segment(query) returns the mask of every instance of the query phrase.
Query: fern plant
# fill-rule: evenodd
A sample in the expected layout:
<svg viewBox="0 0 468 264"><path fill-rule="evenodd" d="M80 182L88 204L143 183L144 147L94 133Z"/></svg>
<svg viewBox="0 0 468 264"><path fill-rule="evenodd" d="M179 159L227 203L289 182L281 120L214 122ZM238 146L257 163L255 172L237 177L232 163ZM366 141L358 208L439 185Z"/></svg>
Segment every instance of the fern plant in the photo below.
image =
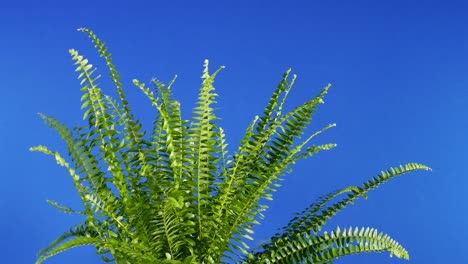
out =
<svg viewBox="0 0 468 264"><path fill-rule="evenodd" d="M371 228L358 227L338 228L330 232L322 232L322 227L343 208L389 180L401 175L418 170L431 170L426 165L411 163L386 170L357 188L353 186L338 190L320 198L308 208L298 214L278 233L256 250L250 250L245 240L252 240L253 228L263 217L262 213L267 207L263 202L271 199L280 179L297 160L310 157L321 151L334 148L335 144L312 144L313 138L335 125L329 125L309 136L303 138L303 132L331 85L326 86L317 96L288 112L282 110L296 77L287 70L270 99L262 115L256 117L248 127L239 147L233 155L229 155L223 129L216 125L214 80L222 67L210 74L207 60L205 62L197 105L193 111L193 118L187 120L181 117L180 104L172 97L171 88L175 78L166 85L158 80L152 80L155 90L134 79L134 84L143 92L157 111L152 130L146 131L132 113L117 72L105 45L91 30L84 28L78 29L89 36L108 67L118 96L116 100L104 94L96 81L100 78L93 66L75 50L70 50L83 91L82 106L87 124L71 130L52 117L40 114L46 124L55 129L67 145L69 161L57 152L40 145L30 149L50 155L70 174L83 205L82 211L63 206L54 201L47 201L53 206L64 212L80 214L85 220L63 234L40 252L37 263L68 249L79 246L92 245L105 262L126 263L329 263L340 257L358 253L387 251L396 257L408 259L408 252L389 236Z"/></svg>

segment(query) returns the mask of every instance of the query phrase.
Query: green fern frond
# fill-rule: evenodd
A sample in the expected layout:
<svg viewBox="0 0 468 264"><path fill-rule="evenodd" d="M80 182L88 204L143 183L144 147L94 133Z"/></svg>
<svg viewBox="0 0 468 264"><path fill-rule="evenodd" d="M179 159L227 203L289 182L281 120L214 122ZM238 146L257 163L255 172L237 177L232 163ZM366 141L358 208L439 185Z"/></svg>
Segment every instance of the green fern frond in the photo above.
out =
<svg viewBox="0 0 468 264"><path fill-rule="evenodd" d="M307 218L305 221L301 222L300 226L302 226L303 232L307 232L309 230L308 227L312 227L312 229L316 232L321 229L324 224L330 219L343 209L349 204L353 203L356 199L362 196L366 197L367 193L385 183L391 179L401 175L420 170L424 170L428 171L432 169L427 166L422 164L416 163L410 163L397 167L393 167L383 172L370 180L364 183L362 187L359 187L359 191L353 190L351 194L347 197L325 208L321 208L322 210L320 214L316 213Z"/></svg>
<svg viewBox="0 0 468 264"><path fill-rule="evenodd" d="M89 245L99 245L100 241L99 239L92 237L86 237L78 236L68 241L61 243L59 246L55 247L49 251L44 255L41 256L36 262L36 264L40 264L41 263L45 260L64 251L75 247Z"/></svg>
<svg viewBox="0 0 468 264"><path fill-rule="evenodd" d="M54 207L60 211L65 213L72 214L86 215L86 212L77 211L71 208L66 206L60 205L56 202L51 200L46 200L47 203L53 207Z"/></svg>
<svg viewBox="0 0 468 264"><path fill-rule="evenodd" d="M96 70L95 67L93 70L93 65L88 63L88 60L83 58L76 50L70 48L69 52L72 57L72 60L75 61L75 65L78 65L75 71L80 73L78 77L81 80L80 85L85 85L80 89L85 93L80 100L84 102L83 103L81 108L85 110L84 114L83 119L87 119L90 126L94 125L94 126L98 127L100 125L99 120L100 115L104 115L105 111L105 107L102 100L102 96L99 88L95 85L95 81L99 79L100 75L94 77L93 75Z"/></svg>
<svg viewBox="0 0 468 264"><path fill-rule="evenodd" d="M100 142L99 150L103 161L105 162L111 175L110 180L117 189L118 195L122 198L118 201L122 206L122 212L125 216L131 209L128 202L128 193L127 182L124 173L124 169L129 167L126 159L122 159L122 149L119 145L119 140L116 136L115 124L113 121L113 116L109 113L109 109L100 90L95 83L97 78L92 77L94 70L91 64L74 50L70 50L73 59L79 67L75 70L81 72L78 78L82 79L81 84L83 85L82 90L89 95L82 107L83 108L90 107L85 113L85 119L88 114L88 120L91 125L94 120L94 130L98 132L96 134Z"/></svg>
<svg viewBox="0 0 468 264"><path fill-rule="evenodd" d="M265 112L267 117L263 116L258 126L265 127L256 130L258 134L254 134L247 144L248 148L246 154L240 153L235 158L236 162L232 171L236 173L233 184L237 186L235 197L231 200L237 204L229 204L233 212L231 220L224 223L229 227L228 233L244 236L249 232L249 228L241 228L242 224L247 227L258 222L254 219L258 216L262 218L261 211L266 208L257 202L262 198L270 200L275 187L279 186L276 182L279 178L297 159L310 156L320 150L326 150L332 148L333 144L326 145L318 147L314 146L307 148L305 154L299 154L308 142L321 132L316 133L294 148L294 138L300 137L305 126L310 121L318 103L323 103L322 97L326 94L330 86L326 86L316 97L282 116L276 113L275 118L271 109L275 109L274 100L278 100L279 94L274 94ZM275 93L288 92L292 86L285 83L287 72ZM282 111L282 101L276 111ZM333 123L322 130L335 126Z"/></svg>
<svg viewBox="0 0 468 264"><path fill-rule="evenodd" d="M57 245L66 240L72 237L77 237L81 236L90 237L98 237L99 235L94 229L90 229L90 228L82 224L78 224L71 228L70 229L69 231L64 233L58 238L50 244L45 248L41 250L38 254L38 256L42 256L48 252Z"/></svg>
<svg viewBox="0 0 468 264"><path fill-rule="evenodd" d="M214 91L213 83L215 77L223 67L221 67L216 71L210 75L208 71L208 60L205 60L202 78L203 80L198 99L197 106L193 109L194 116L188 134L189 151L188 162L193 165L190 172L195 189L194 188L195 195L193 203L198 220L197 227L197 237L201 240L210 239L209 230L215 226L213 219L209 216L211 213L210 205L213 200L211 196L216 187L215 185L216 171L216 155L220 154L216 146L217 139L216 128L214 122L218 119L214 113L212 106L215 102L215 99L217 95Z"/></svg>
<svg viewBox="0 0 468 264"><path fill-rule="evenodd" d="M322 197L318 197L317 202L311 204L308 208L300 213L296 213L297 216L292 219L291 220L286 227L281 228L281 233L277 233L271 240L273 244L279 239L291 238L291 237L295 236L301 226L305 225L305 222L317 215L328 203L337 197L343 194L350 193L360 193L361 189L357 187L351 186L336 191ZM315 227L313 231L315 232L320 231L319 227Z"/></svg>
<svg viewBox="0 0 468 264"><path fill-rule="evenodd" d="M166 142L170 160L174 175L174 182L176 186L181 184L181 180L183 176L184 165L186 157L186 147L185 140L186 121L182 120L180 109L180 103L172 99L172 95L170 89L171 86L174 82L177 76L175 76L170 82L169 86L167 87L162 83L153 78L152 82L158 89L161 100L160 111L164 112L161 114L166 122L162 125L166 128L167 139Z"/></svg>
<svg viewBox="0 0 468 264"><path fill-rule="evenodd" d="M104 58L107 65L110 71L110 76L112 81L116 86L119 97L123 105L123 107L126 113L129 114L130 110L128 106L128 102L125 95L121 82L119 81L121 77L119 75L115 68L114 64L112 62L111 54L107 52L107 48L104 42L101 41L92 30L85 28L81 28L77 30L83 32L92 40L92 41L98 51L100 56Z"/></svg>
<svg viewBox="0 0 468 264"><path fill-rule="evenodd" d="M76 129L76 138L73 134L66 126L62 124L53 117L49 117L41 113L38 113L48 126L55 129L58 132L62 139L67 145L69 155L75 163L75 167L78 172L84 175L82 180L87 180L90 185L98 190L102 190L104 187L98 183L103 181L99 176L103 174L97 161L95 156L90 153L93 146L93 140L89 138L93 136L88 133L81 133L82 129Z"/></svg>
<svg viewBox="0 0 468 264"><path fill-rule="evenodd" d="M284 245L273 250L269 250L257 255L258 259L265 263L282 263L286 264L293 263L328 263L336 258L352 254L389 251L390 255L405 259L409 259L409 254L400 244L387 235L372 228L351 228L342 230L338 227L337 229L329 234L326 231L323 235L313 236L307 234L295 236L285 241Z"/></svg>
<svg viewBox="0 0 468 264"><path fill-rule="evenodd" d="M111 103L115 112L119 116L119 120L117 122L121 123L124 127L124 131L125 137L121 141L120 146L129 149L129 151L123 152L119 151L119 155L123 156L122 160L133 160L136 158L142 158L141 162L146 164L145 155L141 152L142 144L148 144L143 140L144 134L141 130L142 126L140 122L134 119L133 115L130 108L120 81L120 77L112 61L111 54L107 52L107 48L104 43L96 36L92 30L85 28L81 28L77 30L84 32L92 41L100 56L104 57L106 64L109 69L112 82L115 84L118 96L122 105L122 109L116 108L115 103L106 96L107 101ZM135 173L131 168L133 168L128 164L124 164L125 168L131 175L127 175L130 179L132 189L136 189L141 178L139 173ZM117 170L117 185L119 190L123 191L122 195L126 197L126 191L120 179L126 175L120 176ZM124 158L128 155L128 159ZM115 164L111 166L115 168Z"/></svg>
<svg viewBox="0 0 468 264"><path fill-rule="evenodd" d="M266 250L272 251L287 244L289 240L294 239L295 237L307 235L311 232L316 235L325 223L348 205L361 196L367 197L367 192L378 187L380 185L395 177L417 170L430 170L430 168L424 165L416 163L409 163L403 166L392 168L384 172L365 183L363 187L348 187L334 192L321 198L291 220L288 225L282 228L280 233L277 234L271 238L270 243L266 244L262 247ZM326 205L336 197L348 193L347 197L329 206Z"/></svg>
<svg viewBox="0 0 468 264"><path fill-rule="evenodd" d="M55 152L50 150L46 147L41 145L37 145L39 146L32 147L31 146L30 151L34 151L41 152L47 155L50 155L54 157L58 165L59 165L65 168L73 179L75 188L77 189L85 205L85 195L83 186L80 185L80 176L76 173L75 169L71 168L68 162L66 162L64 158L61 156L59 152Z"/></svg>
<svg viewBox="0 0 468 264"><path fill-rule="evenodd" d="M217 210L222 213L227 217L228 215L223 213L228 209L230 203L235 197L238 186L237 185L240 180L237 176L237 168L239 168L239 163L247 156L241 154L245 154L250 152L250 140L254 133L254 128L259 118L260 117L256 116L248 127L246 132L242 140L238 150L238 154L234 158L234 163L233 168L229 168L230 170L227 174L222 180L223 180L219 187L220 191L216 200L219 204ZM227 221L224 218L223 221Z"/></svg>
<svg viewBox="0 0 468 264"><path fill-rule="evenodd" d="M182 121L180 117L180 110L175 102L171 101L169 97L169 92L166 87L160 85L158 88L162 95L163 99L156 97L153 92L142 83L135 79L133 82L150 100L152 104L157 110L159 115L154 124L153 137L152 141L157 150L156 152L158 160L165 163L168 166L165 175L168 181L178 186L180 186L182 162L184 149L182 145L184 139L182 138L183 128ZM167 159L162 156L160 155L167 155ZM157 81L153 81L156 85Z"/></svg>

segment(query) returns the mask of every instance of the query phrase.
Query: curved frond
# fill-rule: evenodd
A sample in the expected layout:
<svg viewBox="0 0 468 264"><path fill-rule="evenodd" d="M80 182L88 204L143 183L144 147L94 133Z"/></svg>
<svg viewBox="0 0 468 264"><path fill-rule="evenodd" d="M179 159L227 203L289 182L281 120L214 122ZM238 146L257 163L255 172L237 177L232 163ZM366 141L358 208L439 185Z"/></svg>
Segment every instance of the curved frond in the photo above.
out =
<svg viewBox="0 0 468 264"><path fill-rule="evenodd" d="M274 244L278 239L282 239L294 237L297 233L302 228L306 227L308 222L312 222L309 220L316 217L319 212L331 201L337 197L343 194L350 193L360 193L360 188L352 186L344 188L331 193L325 196L317 198L317 202L313 203L305 210L300 213L296 213L296 217L295 217L289 222L287 226L282 228L280 233L278 233L271 239ZM317 227L313 226L312 229L315 233L321 230Z"/></svg>
<svg viewBox="0 0 468 264"><path fill-rule="evenodd" d="M329 263L336 258L352 254L389 251L390 255L405 259L409 259L409 254L400 244L387 235L372 228L346 228L342 230L338 227L335 231L316 236L312 236L308 234L298 235L289 239L280 247L258 254L256 260L265 263L282 263L286 264L293 263Z"/></svg>
<svg viewBox="0 0 468 264"><path fill-rule="evenodd" d="M46 247L39 251L38 255L40 256L44 255L51 250L64 241L70 238L75 237L97 237L99 234L95 231L82 224L78 224L69 230L69 231L64 233L54 241Z"/></svg>
<svg viewBox="0 0 468 264"><path fill-rule="evenodd" d="M112 117L109 113L109 110L101 92L101 89L97 86L96 81L100 76L94 77L92 76L96 69L75 50L71 49L70 52L73 60L77 66L76 71L81 72L78 78L82 80L80 84L85 85L80 89L85 92L84 101L82 108L87 108L84 118L88 118L89 123L94 125L100 140L100 151L103 159L112 175L112 182L118 190L120 196L123 197L122 202L125 206L126 202L126 197L128 197L128 191L123 172L122 166L125 166L126 160L120 159L117 154L121 150L118 146L118 140L116 137L115 125L112 121Z"/></svg>
<svg viewBox="0 0 468 264"><path fill-rule="evenodd" d="M281 232L272 237L268 244L263 245L263 249L269 251L274 251L288 244L290 240L298 237L307 236L311 233L316 235L320 231L325 223L348 205L361 196L367 197L367 192L378 187L382 184L395 177L417 170L430 170L430 168L424 165L416 163L409 163L404 166L390 168L368 181L362 187L348 187L334 192L321 198L291 220L287 226L283 227ZM330 205L328 205L335 197L348 193L347 197Z"/></svg>
<svg viewBox="0 0 468 264"><path fill-rule="evenodd" d="M75 247L89 245L97 245L101 242L100 241L99 239L92 237L88 237L78 236L68 241L62 243L57 247L55 247L49 251L44 255L41 256L36 262L36 264L40 264L41 263L46 259L58 254L64 251Z"/></svg>
<svg viewBox="0 0 468 264"><path fill-rule="evenodd" d="M110 76L112 81L115 85L117 89L117 92L122 103L125 111L128 114L130 111L122 85L119 78L121 78L116 70L114 65L112 62L111 54L107 52L107 48L104 42L101 41L92 30L85 28L81 28L77 30L83 32L92 40L92 41L98 51L100 56L104 58L107 65L110 71Z"/></svg>
<svg viewBox="0 0 468 264"><path fill-rule="evenodd" d="M41 152L45 154L53 156L58 164L66 169L72 178L74 182L74 185L80 195L82 201L86 208L86 200L85 198L84 187L80 185L80 178L79 176L73 168L65 160L60 154L60 153L49 150L47 147L40 145L33 147L30 148L30 151L36 151Z"/></svg>
<svg viewBox="0 0 468 264"><path fill-rule="evenodd" d="M66 126L62 124L53 117L49 117L39 112L40 116L48 126L55 129L67 145L69 155L74 163L77 172L84 176L80 179L80 186L86 181L90 188L94 189L100 193L105 193L109 192L107 186L105 186L103 176L104 174L100 168L96 156L91 153L91 151L95 143L95 139L92 139L93 135L89 133L83 133L81 128L75 128L76 138L74 135ZM85 204L85 208L87 211L87 217L92 217L89 213L89 209ZM86 187L83 187L84 192L86 192Z"/></svg>

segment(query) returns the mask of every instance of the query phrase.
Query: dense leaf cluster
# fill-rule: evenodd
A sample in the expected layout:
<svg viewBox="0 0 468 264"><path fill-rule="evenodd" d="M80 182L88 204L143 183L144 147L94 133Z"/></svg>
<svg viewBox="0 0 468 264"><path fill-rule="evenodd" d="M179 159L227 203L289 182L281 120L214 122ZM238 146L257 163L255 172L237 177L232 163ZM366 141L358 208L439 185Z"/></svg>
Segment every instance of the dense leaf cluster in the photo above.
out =
<svg viewBox="0 0 468 264"><path fill-rule="evenodd" d="M387 251L400 258L409 258L406 250L388 236L369 228L339 228L329 233L320 231L327 220L358 198L392 178L416 170L430 170L426 166L414 163L385 171L359 187L347 187L323 197L295 217L277 234L257 250L250 250L245 241L252 238L252 226L258 224L266 207L263 200L271 200L280 179L297 160L309 157L320 151L332 149L336 144L315 145L311 142L318 134L334 126L334 123L303 139L303 132L330 86L325 87L316 97L288 112L282 110L296 76L290 76L290 69L285 73L261 116L255 118L248 128L236 153L229 155L223 129L217 125L214 106L217 95L213 88L214 79L221 69L211 73L205 60L199 97L191 119L181 118L180 104L170 94L175 77L167 86L156 80L152 81L155 91L139 81L133 81L148 98L157 111L151 131L145 131L132 113L117 72L105 45L91 30L79 29L89 36L110 70L110 76L117 89L118 100L105 96L97 82L100 77L93 66L75 50L70 50L82 88L82 107L87 125L71 130L53 118L40 114L46 123L57 131L68 146L69 162L60 154L40 145L30 149L54 156L57 163L65 168L71 176L85 209L80 212L49 200L51 205L66 213L75 213L85 216L85 221L73 227L40 252L37 263L70 248L85 245L93 245L103 260L118 263L209 263L232 262L261 263L332 263L333 259L354 253Z"/></svg>

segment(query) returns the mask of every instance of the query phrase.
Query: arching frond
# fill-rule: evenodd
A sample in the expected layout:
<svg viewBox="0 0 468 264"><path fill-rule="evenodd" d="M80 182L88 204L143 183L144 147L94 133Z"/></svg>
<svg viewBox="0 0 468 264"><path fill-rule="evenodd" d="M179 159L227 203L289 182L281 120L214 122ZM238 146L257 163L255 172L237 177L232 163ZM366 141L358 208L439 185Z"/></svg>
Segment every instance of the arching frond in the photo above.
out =
<svg viewBox="0 0 468 264"><path fill-rule="evenodd" d="M96 156L91 153L92 148L96 143L92 137L92 133L82 133L82 129L80 128L75 129L76 133L76 136L65 126L52 117L48 117L41 113L39 114L46 124L55 129L61 137L63 141L67 142L68 154L75 163L75 168L78 173L84 175L79 180L80 185L84 194L92 190L87 191L87 187L82 186L84 182L89 185L89 187L96 191L98 195L105 194L109 195L110 191L105 184L105 181L103 177L104 174L100 168ZM89 211L89 208L85 203L85 207L87 214L87 216L93 218ZM45 154L52 154L46 151Z"/></svg>
<svg viewBox="0 0 468 264"><path fill-rule="evenodd" d="M41 152L45 154L53 156L58 164L66 169L72 178L74 183L74 186L77 190L80 195L80 196L85 207L87 206L84 189L84 187L80 185L80 178L79 176L73 168L65 160L60 154L60 153L49 150L47 147L40 145L33 147L30 148L30 151L36 151Z"/></svg>
<svg viewBox="0 0 468 264"><path fill-rule="evenodd" d="M100 243L100 240L96 238L92 237L86 237L78 236L70 240L60 244L59 246L55 247L49 251L44 255L41 256L36 262L36 264L40 264L41 263L46 259L51 257L64 251L75 247L89 245L95 245Z"/></svg>
<svg viewBox="0 0 468 264"><path fill-rule="evenodd" d="M290 244L290 241L294 240L298 237L311 236L317 235L325 223L348 205L361 196L367 197L367 192L378 187L382 184L393 178L413 171L422 170L430 170L430 168L424 165L416 163L409 163L403 166L394 167L382 172L379 175L364 183L363 187L349 187L336 191L318 199L316 203L311 204L308 208L300 213L289 222L287 226L283 227L281 231L271 238L269 242L262 246L266 252L276 252L282 248ZM334 199L343 194L348 194L346 198L328 205Z"/></svg>
<svg viewBox="0 0 468 264"><path fill-rule="evenodd" d="M340 229L339 227L334 231L316 236L312 236L308 234L300 235L288 239L281 247L261 253L257 257L255 263L281 263L285 264L294 263L330 263L331 261L340 257L352 254L389 251L390 255L405 259L409 259L408 252L397 242L387 235L372 228L357 228Z"/></svg>
<svg viewBox="0 0 468 264"><path fill-rule="evenodd" d="M359 197L367 198L367 192L396 177L411 172L419 170L430 170L430 168L424 165L416 163L409 163L403 166L391 168L385 171L368 181L361 187L349 187L339 190L319 199L317 203L313 203L309 208L305 210L290 222L283 230L281 234L282 237L290 237L301 232L307 232L311 230L315 233L321 230L326 221L336 215L340 210L345 208L349 204L353 203ZM337 196L345 193L349 193L347 197L329 206L326 205Z"/></svg>
<svg viewBox="0 0 468 264"><path fill-rule="evenodd" d="M123 167L127 161L119 158L117 154L122 149L118 147L118 140L115 136L116 132L114 123L112 121L112 117L109 113L108 107L105 103L101 90L97 85L96 80L101 76L95 77L92 76L96 69L76 51L72 49L70 51L73 60L77 66L76 71L81 72L78 78L82 80L80 84L85 85L80 89L89 95L88 96L83 104L82 108L90 107L86 110L84 118L88 118L89 123L94 125L96 131L100 141L100 150L103 161L107 164L108 168L112 175L112 182L118 190L120 197L122 197L122 204L125 206L128 193L126 182L123 173Z"/></svg>
<svg viewBox="0 0 468 264"><path fill-rule="evenodd" d="M59 244L68 239L74 237L92 237L96 238L100 235L94 230L89 228L82 224L78 224L72 228L67 232L63 233L60 237L50 244L45 248L40 251L39 251L38 255L41 256L46 255L50 250L54 248Z"/></svg>

